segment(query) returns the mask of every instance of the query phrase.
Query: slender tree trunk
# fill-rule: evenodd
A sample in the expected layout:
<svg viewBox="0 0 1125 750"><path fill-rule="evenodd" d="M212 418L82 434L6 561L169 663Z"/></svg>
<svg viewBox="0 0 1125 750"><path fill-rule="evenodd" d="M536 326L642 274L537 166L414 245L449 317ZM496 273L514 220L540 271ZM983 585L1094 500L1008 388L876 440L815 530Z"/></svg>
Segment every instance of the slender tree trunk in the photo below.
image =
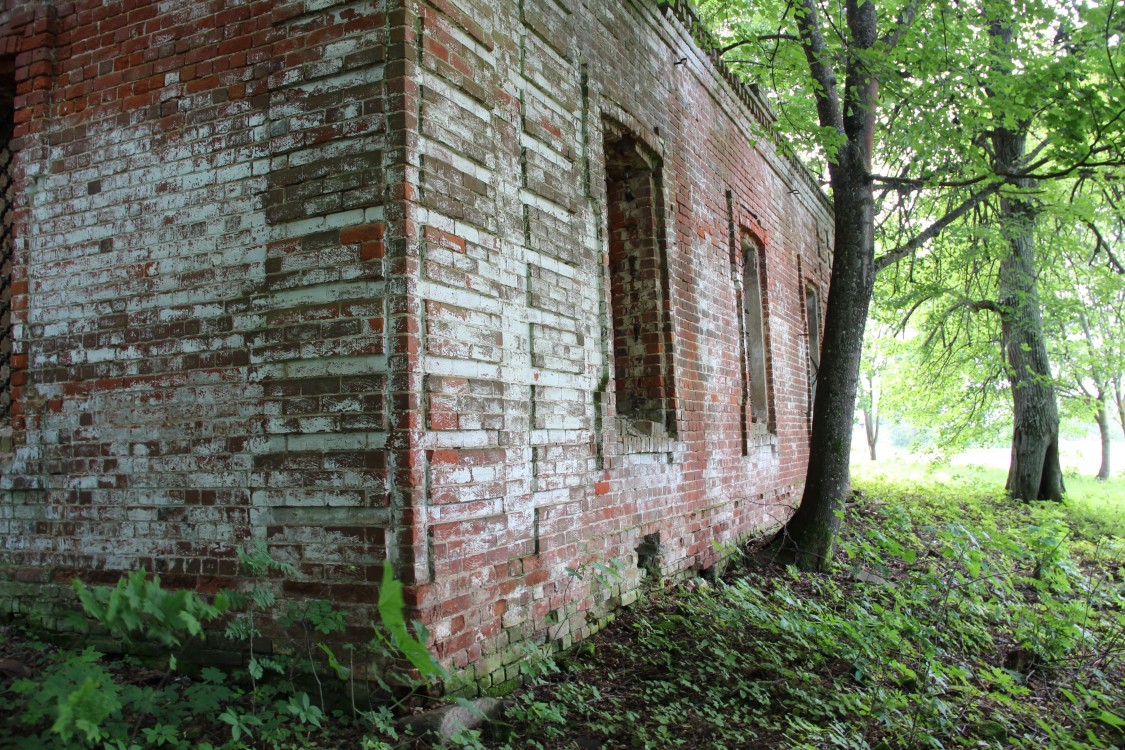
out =
<svg viewBox="0 0 1125 750"><path fill-rule="evenodd" d="M1007 489L1012 496L1027 501L1038 499L1061 500L1064 488L1058 449L1058 412L1043 330L1035 264L1035 208L1027 196L1031 185L1028 179L1011 178L1009 191L1000 198L1000 220L1009 251L1001 264L999 278L999 303L1002 310L1002 338L1007 357L1014 408L1014 424ZM1007 175L1018 174L1025 156L1026 126L998 125L991 134L998 173ZM993 19L990 30L1001 60L1010 63L1013 48L1010 18Z"/></svg>
<svg viewBox="0 0 1125 750"><path fill-rule="evenodd" d="M1107 481L1111 473L1111 446L1109 413L1106 395L1104 390L1099 390L1099 399L1096 417L1099 430L1101 453L1101 462L1096 478L1101 481Z"/></svg>
<svg viewBox="0 0 1125 750"><path fill-rule="evenodd" d="M836 241L814 407L808 470L802 503L786 528L787 542L796 553L799 566L805 569L825 569L830 565L834 542L840 523L838 513L850 492L850 472L849 467L855 398L858 386L863 334L873 290L874 271L871 233L873 200L870 183L863 179L864 169L850 167L846 172L854 172L855 180L840 179L833 189ZM839 158L842 168L852 159L863 158L849 149Z"/></svg>
<svg viewBox="0 0 1125 750"><path fill-rule="evenodd" d="M879 433L879 423L878 396L876 392L875 377L869 372L865 377L867 385L868 396L864 410L864 424L870 459L874 463L877 459L876 445Z"/></svg>
<svg viewBox="0 0 1125 750"><path fill-rule="evenodd" d="M1125 389L1122 388L1122 381L1119 379L1115 379L1113 389L1114 400L1116 405L1120 425L1122 429L1123 436L1125 436Z"/></svg>
<svg viewBox="0 0 1125 750"><path fill-rule="evenodd" d="M869 446L869 459L873 462L877 461L877 452L876 448L878 436L878 417L869 411L865 411L865 426L868 448Z"/></svg>

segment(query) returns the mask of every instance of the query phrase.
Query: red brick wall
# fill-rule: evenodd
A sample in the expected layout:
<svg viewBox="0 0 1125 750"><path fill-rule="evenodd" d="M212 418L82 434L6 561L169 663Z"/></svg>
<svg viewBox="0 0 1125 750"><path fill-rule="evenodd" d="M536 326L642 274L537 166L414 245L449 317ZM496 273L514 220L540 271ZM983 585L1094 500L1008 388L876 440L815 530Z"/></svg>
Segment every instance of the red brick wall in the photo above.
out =
<svg viewBox="0 0 1125 750"><path fill-rule="evenodd" d="M385 556L390 516L387 476L393 346L387 340L403 316L388 305L388 289L404 272L387 263L388 248L402 245L402 211L386 208L403 194L401 137L388 136L402 84L388 71L395 25L380 1L339 3L105 0L28 4L20 0L0 6L0 53L14 56L16 83L17 375L11 433L0 461L0 550L24 578L65 580L75 572L106 580L138 565L159 571L171 584L215 589L237 575L236 550L251 538L267 540L274 555L295 565L299 576L285 588L346 601L371 601Z"/></svg>
<svg viewBox="0 0 1125 750"><path fill-rule="evenodd" d="M763 137L764 124L691 41L684 27L648 2L578 2L574 0L460 1L429 4L419 11L423 54L409 75L418 82L418 140L412 161L420 193L409 209L421 235L416 308L421 316L417 385L429 430L418 435L416 461L426 467L414 492L424 542L416 552L417 596L442 658L500 680L512 646L525 638L569 640L591 632L607 606L630 598L640 579L637 550L646 537L659 539L658 561L666 575L680 575L716 561L713 545L782 523L799 494L807 458L807 380L803 299L805 280L826 288L830 222L822 197ZM619 415L615 380L611 264L604 155L605 123L617 123L655 159L663 191L660 201L664 268L638 268L640 284L649 284L669 323L672 370L655 391L670 393L674 422L666 432ZM756 423L745 397L746 354L739 342L743 235L747 246L763 245L771 418ZM592 564L622 564L623 578L597 581Z"/></svg>
<svg viewBox="0 0 1125 750"><path fill-rule="evenodd" d="M567 642L591 632L609 607L632 598L641 579L637 549L650 539L664 574L677 576L715 563L714 546L782 522L798 496L808 455L804 283L827 286L829 211L806 177L768 144L762 103L730 85L677 19L648 0L466 0L254 3L81 0L0 10L0 53L14 55L17 85L16 353L15 411L0 461L0 548L19 578L60 581L78 570L106 578L142 564L179 585L214 588L235 577L235 549L257 538L299 571L280 585L286 593L370 606L382 559L393 560L441 658L488 681L514 676L515 646L527 639ZM659 171L656 230L664 235L653 272L662 338L668 429L646 429L616 407L603 127L611 121L638 142ZM753 422L741 321L743 234L763 246L771 424ZM620 578L593 576L594 563L621 568Z"/></svg>

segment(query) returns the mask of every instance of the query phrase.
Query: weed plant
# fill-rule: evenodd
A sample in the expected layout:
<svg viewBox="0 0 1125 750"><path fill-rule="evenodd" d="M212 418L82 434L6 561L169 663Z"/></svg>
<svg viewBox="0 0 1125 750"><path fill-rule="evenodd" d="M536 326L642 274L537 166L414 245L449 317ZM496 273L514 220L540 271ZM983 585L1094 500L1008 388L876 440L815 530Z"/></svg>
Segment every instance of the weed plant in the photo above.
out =
<svg viewBox="0 0 1125 750"><path fill-rule="evenodd" d="M449 677L422 645L427 636L419 625L412 634L403 616L402 588L386 565L378 605L380 620L364 650L337 654L330 642L345 629L346 614L319 600L281 607L268 583L270 574L293 572L258 545L240 554L241 571L256 583L238 590L222 592L209 601L191 592L165 590L157 577L138 570L122 578L114 588L89 588L76 580L73 587L86 613L119 641L162 648L165 660L154 669L132 659L110 660L92 646L70 651L23 638L18 642L27 675L0 686L0 713L8 718L0 724L0 747L18 750L143 750L149 748L213 750L326 748L335 747L387 750L402 743L395 724L395 695L405 696ZM175 654L188 644L198 645L209 625L224 625L224 636L247 653L245 668L229 672L208 666L191 678L181 669ZM385 667L367 678L382 690L379 702L365 701L357 689L353 667L356 660ZM283 648L264 654L261 648L263 622L269 618L290 637ZM15 647L14 631L0 629L0 647ZM348 698L330 705L325 689Z"/></svg>

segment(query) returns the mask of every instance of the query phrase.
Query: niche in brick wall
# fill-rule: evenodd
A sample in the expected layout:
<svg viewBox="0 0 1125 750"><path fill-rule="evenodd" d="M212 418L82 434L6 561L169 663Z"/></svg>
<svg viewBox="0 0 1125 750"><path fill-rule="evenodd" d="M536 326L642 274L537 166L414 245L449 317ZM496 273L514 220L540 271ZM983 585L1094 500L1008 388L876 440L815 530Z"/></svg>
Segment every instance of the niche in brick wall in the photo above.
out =
<svg viewBox="0 0 1125 750"><path fill-rule="evenodd" d="M661 165L658 157L635 136L611 121L604 120L610 313L617 415L624 420L627 433L641 435L671 435L675 428L671 338L668 303Z"/></svg>
<svg viewBox="0 0 1125 750"><path fill-rule="evenodd" d="M748 380L748 392L752 421L756 424L766 425L771 432L777 431L770 400L770 379L769 342L767 334L765 297L768 287L766 282L764 246L751 235L747 234L742 237L743 307Z"/></svg>
<svg viewBox="0 0 1125 750"><path fill-rule="evenodd" d="M14 265L13 220L14 194L12 175L13 160L12 139L14 131L14 100L15 88L13 59L0 57L0 429L7 429L11 408L11 384L13 349L12 288Z"/></svg>
<svg viewBox="0 0 1125 750"><path fill-rule="evenodd" d="M820 364L820 351L821 347L820 332L820 306L819 297L816 287L807 282L804 288L805 313L807 341L808 391L808 412L810 425L815 399L817 375Z"/></svg>

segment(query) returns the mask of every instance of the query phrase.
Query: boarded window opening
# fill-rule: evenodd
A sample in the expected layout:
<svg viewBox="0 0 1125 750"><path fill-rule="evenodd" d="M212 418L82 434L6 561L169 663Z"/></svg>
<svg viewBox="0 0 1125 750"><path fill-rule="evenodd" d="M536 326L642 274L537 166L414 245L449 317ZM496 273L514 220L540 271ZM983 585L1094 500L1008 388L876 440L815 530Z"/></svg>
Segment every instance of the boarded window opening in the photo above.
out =
<svg viewBox="0 0 1125 750"><path fill-rule="evenodd" d="M15 90L13 61L9 58L0 59L0 425L7 425L11 412L11 385L13 346L12 293L14 264L13 217L14 209L14 197L12 173L13 159L12 140L14 132L14 100Z"/></svg>
<svg viewBox="0 0 1125 750"><path fill-rule="evenodd" d="M611 123L605 123L605 147L610 303L612 322L612 353L618 415L629 420L628 428L641 434L672 434L674 427L670 329L667 312L667 286L664 265L664 243L661 171L658 159L638 139Z"/></svg>
<svg viewBox="0 0 1125 750"><path fill-rule="evenodd" d="M810 416L810 423L814 407L818 372L820 364L820 306L817 289L811 285L805 285L805 301L808 344L808 412Z"/></svg>
<svg viewBox="0 0 1125 750"><path fill-rule="evenodd" d="M765 304L766 284L764 247L749 237L744 237L742 242L743 260L743 296L747 365L749 383L750 413L753 422L767 425L771 432L775 429L772 417L773 411L769 402L770 394L769 352L766 331L766 308Z"/></svg>

